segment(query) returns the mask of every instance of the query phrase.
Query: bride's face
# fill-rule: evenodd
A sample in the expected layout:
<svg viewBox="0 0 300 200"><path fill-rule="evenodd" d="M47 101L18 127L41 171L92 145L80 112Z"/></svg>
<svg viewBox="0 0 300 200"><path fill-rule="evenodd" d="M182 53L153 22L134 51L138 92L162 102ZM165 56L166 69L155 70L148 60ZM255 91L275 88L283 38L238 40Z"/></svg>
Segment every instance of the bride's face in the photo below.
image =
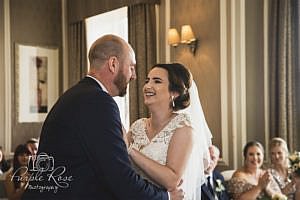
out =
<svg viewBox="0 0 300 200"><path fill-rule="evenodd" d="M144 101L145 105L149 106L150 105L164 105L169 106L170 104L171 99L171 95L169 91L169 85L168 74L167 70L163 69L164 68L154 67L149 73L146 79L145 84L143 88L144 96Z"/></svg>

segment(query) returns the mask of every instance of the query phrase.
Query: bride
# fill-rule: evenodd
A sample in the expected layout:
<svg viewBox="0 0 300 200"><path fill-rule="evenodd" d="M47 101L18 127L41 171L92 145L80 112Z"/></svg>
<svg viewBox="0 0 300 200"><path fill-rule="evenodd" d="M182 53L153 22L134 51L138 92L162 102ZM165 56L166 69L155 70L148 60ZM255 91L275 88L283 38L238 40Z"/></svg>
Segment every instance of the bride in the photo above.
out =
<svg viewBox="0 0 300 200"><path fill-rule="evenodd" d="M178 187L182 188L185 193L185 199L190 200L196 200L201 199L201 184L205 182L204 169L209 161L209 155L208 148L211 144L211 134L206 122L200 102L198 94L197 88L188 69L181 64L177 63L171 64L158 64L153 66L147 77L143 90L144 94L144 102L150 112L150 117L139 119L133 123L127 135L128 148L128 152L137 172L149 181L170 191Z"/></svg>

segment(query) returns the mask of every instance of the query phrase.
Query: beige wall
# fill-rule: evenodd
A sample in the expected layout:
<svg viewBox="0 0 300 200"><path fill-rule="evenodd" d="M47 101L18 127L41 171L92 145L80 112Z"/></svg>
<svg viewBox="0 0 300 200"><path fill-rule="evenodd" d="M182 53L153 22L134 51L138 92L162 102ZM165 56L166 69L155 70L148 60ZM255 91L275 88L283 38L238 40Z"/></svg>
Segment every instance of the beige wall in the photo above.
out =
<svg viewBox="0 0 300 200"><path fill-rule="evenodd" d="M10 34L11 54L11 87L12 85L11 94L11 111L12 115L11 120L11 132L11 149L6 149L6 152L12 151L17 144L25 142L29 137L38 137L41 129L41 123L18 123L16 114L16 99L15 101L16 88L15 81L16 79L14 63L14 47L16 43L30 45L54 47L58 47L60 50L60 64L61 62L62 33L61 12L61 0L25 0L27 1L12 0L8 1L10 15L10 19L6 21L10 26L10 30L5 30ZM4 41L4 14L3 16L4 10L3 6L4 4L4 0L0 0L0 5L0 69L2 73L0 73L0 99L1 97L0 106L0 140L2 145L4 146L5 136L5 123L10 119L5 119L5 93L4 89L5 85L4 72L5 71L4 60L4 50L5 46ZM62 72L58 76L62 77Z"/></svg>
<svg viewBox="0 0 300 200"><path fill-rule="evenodd" d="M171 56L172 60L181 62L190 68L193 74L195 82L197 83L201 101L205 115L213 136L213 142L220 147L222 146L220 137L221 129L221 114L220 81L220 32L219 1L217 0L184 1L180 0L173 0L171 6L171 26L175 27L180 31L182 25L186 24L190 24L192 27L196 37L199 39L198 43L198 47L195 55L189 52L189 49L184 45L179 46L176 50L172 49L172 53Z"/></svg>
<svg viewBox="0 0 300 200"><path fill-rule="evenodd" d="M194 56L185 45L180 45L176 48L171 48L171 62L180 62L186 65L192 71L194 79L198 86L199 93L204 112L209 126L213 135L213 143L222 148L221 129L221 111L220 76L220 19L219 0L201 0L197 1L181 0L172 0L170 7L170 27L175 27L180 32L182 25L189 24L191 25L196 38L198 38L198 47Z"/></svg>
<svg viewBox="0 0 300 200"><path fill-rule="evenodd" d="M220 147L222 152L222 159L219 166L220 169L235 168L241 165L243 161L242 154L242 149L246 142L250 140L257 140L265 144L266 132L265 134L264 93L264 86L263 21L263 7L264 1L256 0L247 0L243 1L237 0L200 0L196 1L184 0L164 0L161 5L160 12L160 16L168 16L168 1L170 4L170 21L160 18L160 24L165 24L160 26L160 34L166 34L163 30L168 29L168 23L179 31L182 25L187 24L191 25L195 35L199 40L198 48L195 55L191 54L186 46L181 45L175 49L170 48L170 62L179 61L190 68L198 85L200 95L203 108L208 123L214 137L213 143ZM168 55L168 45L166 51L160 53L160 61L166 61L163 57ZM225 24L225 31L219 28L224 25L220 23L221 18ZM164 47L165 41L160 45L161 49ZM222 70L226 72L226 75L220 74ZM224 16L219 16L222 11ZM222 48L220 42L224 42ZM221 41L222 36L224 41Z"/></svg>

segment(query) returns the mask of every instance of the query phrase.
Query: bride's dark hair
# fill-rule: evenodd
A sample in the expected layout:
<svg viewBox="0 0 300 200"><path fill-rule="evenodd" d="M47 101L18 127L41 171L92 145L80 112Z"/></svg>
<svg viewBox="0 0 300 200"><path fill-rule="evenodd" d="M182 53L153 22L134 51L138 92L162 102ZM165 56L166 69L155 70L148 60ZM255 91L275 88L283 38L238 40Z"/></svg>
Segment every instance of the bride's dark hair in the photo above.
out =
<svg viewBox="0 0 300 200"><path fill-rule="evenodd" d="M190 71L183 65L179 63L173 63L169 64L157 64L152 67L152 69L157 67L165 69L168 73L169 85L169 91L174 92L176 92L180 95L173 99L174 103L174 106L172 106L172 101L170 104L174 111L177 111L185 108L189 106L190 104L190 95L188 89L191 87L192 79Z"/></svg>

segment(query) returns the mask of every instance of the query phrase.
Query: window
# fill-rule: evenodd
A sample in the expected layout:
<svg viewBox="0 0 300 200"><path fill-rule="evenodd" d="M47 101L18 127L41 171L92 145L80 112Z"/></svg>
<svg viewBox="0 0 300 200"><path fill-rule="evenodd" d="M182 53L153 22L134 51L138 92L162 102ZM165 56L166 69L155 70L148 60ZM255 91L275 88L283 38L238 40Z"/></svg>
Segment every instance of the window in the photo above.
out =
<svg viewBox="0 0 300 200"><path fill-rule="evenodd" d="M127 10L127 6L122 8L118 9L105 13L95 16L86 19L87 45L88 51L92 44L95 40L103 35L108 34L113 34L117 35L121 37L126 41L128 41L128 25ZM130 121L129 120L129 91L127 91L126 97L114 97L114 99L117 103L119 108L122 122L124 127L128 130Z"/></svg>

